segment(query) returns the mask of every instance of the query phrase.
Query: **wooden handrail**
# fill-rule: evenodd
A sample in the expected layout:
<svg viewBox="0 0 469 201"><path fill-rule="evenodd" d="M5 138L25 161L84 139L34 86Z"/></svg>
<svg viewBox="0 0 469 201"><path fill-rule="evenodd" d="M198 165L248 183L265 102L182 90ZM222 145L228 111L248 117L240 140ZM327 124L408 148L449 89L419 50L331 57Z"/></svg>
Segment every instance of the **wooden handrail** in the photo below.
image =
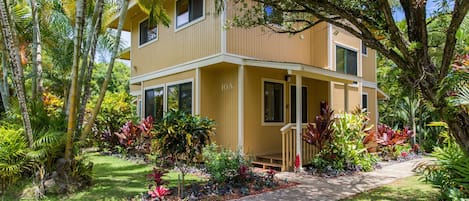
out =
<svg viewBox="0 0 469 201"><path fill-rule="evenodd" d="M296 141L297 137L296 130L296 123L288 123L280 129L282 136L282 171L286 171L290 170L294 168L296 152L296 148L297 144ZM304 165L310 162L312 158L318 151L315 146L309 144L302 140L301 141L301 153L303 160L303 165ZM308 123L302 123L301 130L302 134L306 132ZM315 127L315 123L310 123L313 124Z"/></svg>
<svg viewBox="0 0 469 201"><path fill-rule="evenodd" d="M296 129L296 123L289 123L287 124L280 129L280 130L282 134L286 132L287 131L294 129ZM309 123L302 123L302 128L306 128ZM314 125L315 125L315 123L311 123Z"/></svg>

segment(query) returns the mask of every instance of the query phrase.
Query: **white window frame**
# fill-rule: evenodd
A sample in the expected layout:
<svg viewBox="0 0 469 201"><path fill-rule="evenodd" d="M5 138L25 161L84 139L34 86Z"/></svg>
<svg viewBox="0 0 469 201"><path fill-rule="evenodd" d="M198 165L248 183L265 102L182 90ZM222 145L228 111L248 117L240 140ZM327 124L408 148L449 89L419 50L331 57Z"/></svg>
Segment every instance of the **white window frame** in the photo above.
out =
<svg viewBox="0 0 469 201"><path fill-rule="evenodd" d="M365 109L363 107L363 95L367 96L366 97L367 105L367 109L366 107L368 113L369 111L369 96L367 92L362 92L361 95L361 109Z"/></svg>
<svg viewBox="0 0 469 201"><path fill-rule="evenodd" d="M158 41L159 37L159 29L157 24L156 28L157 36L156 38L146 42L142 44L141 45L141 40L140 36L141 36L140 30L141 32L140 27L141 23L145 22L143 21L150 19L147 17L139 21L138 26L138 48L141 48L149 45L157 41Z"/></svg>
<svg viewBox="0 0 469 201"><path fill-rule="evenodd" d="M274 79L268 78L262 78L261 81L261 125L264 126L281 126L285 125L286 119L286 103L287 99L286 94L286 89L287 85L285 81L283 80ZM281 122L265 122L264 115L264 107L265 102L264 97L264 84L265 82L269 82L282 84L283 86L283 121Z"/></svg>
<svg viewBox="0 0 469 201"><path fill-rule="evenodd" d="M147 87L144 87L142 98L142 109L141 113L143 116L143 118L145 118L147 117L145 113L146 113L146 91L148 90L160 88L163 88L163 112L165 112L165 105L166 89L164 84L160 84L156 85L152 85Z"/></svg>
<svg viewBox="0 0 469 201"><path fill-rule="evenodd" d="M190 81L191 85L191 114L194 115L195 113L195 98L194 82L194 78L190 78L188 79L180 80L172 82L169 82L165 84L164 97L164 111L165 113L168 112L168 105L167 101L168 97L167 92L168 94L168 88L169 86L182 84L189 83Z"/></svg>
<svg viewBox="0 0 469 201"><path fill-rule="evenodd" d="M355 51L357 54L357 60L356 58L357 66L357 75L348 74L344 72L345 74L359 77L360 75L361 77L361 68L359 60L359 49L355 48L354 47L343 44L342 43L334 42L334 56L335 60L334 65L334 71L338 72L337 71L337 47L339 47L353 51Z"/></svg>
<svg viewBox="0 0 469 201"><path fill-rule="evenodd" d="M179 27L177 25L177 2L179 0L174 1L174 32L178 32L197 23L202 21L205 20L206 3L204 2L207 0L202 0L203 3L202 8L202 16Z"/></svg>
<svg viewBox="0 0 469 201"><path fill-rule="evenodd" d="M307 85L302 85L302 87L305 87L307 92L307 98L306 96L307 102L306 100L307 109L308 110L308 106L309 96L308 94L309 90ZM290 85L289 89L289 93L287 94L289 94L288 98L290 98L287 100L291 101L291 87L294 86L296 87L296 84L288 84ZM290 101L288 107L290 110L294 109L291 107L292 103ZM309 116L309 112L307 111L306 115L307 115L307 122L308 124ZM292 118L290 115L289 123L290 121L291 123ZM290 114L291 114L291 110L290 112L289 110Z"/></svg>

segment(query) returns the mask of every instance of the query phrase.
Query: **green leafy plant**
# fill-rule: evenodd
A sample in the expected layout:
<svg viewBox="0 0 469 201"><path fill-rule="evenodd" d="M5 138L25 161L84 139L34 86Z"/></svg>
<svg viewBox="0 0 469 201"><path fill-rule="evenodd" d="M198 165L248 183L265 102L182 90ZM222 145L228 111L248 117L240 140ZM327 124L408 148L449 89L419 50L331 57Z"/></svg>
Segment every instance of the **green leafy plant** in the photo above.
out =
<svg viewBox="0 0 469 201"><path fill-rule="evenodd" d="M373 127L367 124L368 119L364 113L360 112L355 112L354 114L340 113L331 125L332 135L334 136L331 140L324 144L323 148L312 160L313 166L323 172L332 171L330 170L341 171L347 170L350 171L370 171L376 162L376 158L368 152L364 142L371 140L367 132Z"/></svg>
<svg viewBox="0 0 469 201"><path fill-rule="evenodd" d="M160 156L167 156L180 171L182 176L181 190L183 189L184 183L184 177L188 170L186 166L200 160L203 148L210 143L210 137L214 134L215 126L214 121L209 119L198 116L193 116L182 111L175 110L171 110L166 113L164 117L155 127L155 151L157 151ZM179 195L183 195L183 192L179 192Z"/></svg>
<svg viewBox="0 0 469 201"><path fill-rule="evenodd" d="M21 130L16 130L8 129L4 127L0 127L0 188L4 191L8 185L15 183L19 179L21 178L21 174L25 171L30 167L29 161L25 158L28 151L28 148L26 140L23 135Z"/></svg>
<svg viewBox="0 0 469 201"><path fill-rule="evenodd" d="M469 159L460 147L455 141L454 137L446 130L439 134L444 140L444 146L435 148L435 151L431 154L437 159L435 163L426 163L420 164L418 170L423 173L423 178L428 182L439 188L441 193L442 199L447 200L461 200L469 198ZM438 123L434 122L430 126L444 126L447 130L447 125L443 122Z"/></svg>
<svg viewBox="0 0 469 201"><path fill-rule="evenodd" d="M227 149L221 148L214 143L206 147L205 147L203 151L204 163L208 173L211 175L211 179L216 183L222 184L227 183L239 185L245 184L250 178L251 173L249 168L250 164L250 160L242 155L241 151L234 152Z"/></svg>
<svg viewBox="0 0 469 201"><path fill-rule="evenodd" d="M380 146L384 159L388 160L391 159L397 159L397 158L400 154L398 147L398 146L402 146L406 144L406 143L413 134L413 132L407 128L405 128L402 130L394 130L388 126L381 124L383 125L378 125L377 131L377 142Z"/></svg>

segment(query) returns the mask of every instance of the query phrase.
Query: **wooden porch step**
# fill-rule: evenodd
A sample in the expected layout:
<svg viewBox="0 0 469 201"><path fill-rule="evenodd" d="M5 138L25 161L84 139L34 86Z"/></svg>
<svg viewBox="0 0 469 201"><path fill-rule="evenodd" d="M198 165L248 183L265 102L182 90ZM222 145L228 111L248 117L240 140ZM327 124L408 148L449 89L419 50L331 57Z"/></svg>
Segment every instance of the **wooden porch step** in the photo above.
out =
<svg viewBox="0 0 469 201"><path fill-rule="evenodd" d="M258 161L252 161L253 166L254 165L258 165L262 166L263 169L267 169L267 167L272 168L280 168L280 169L282 168L282 164L275 163L271 163Z"/></svg>

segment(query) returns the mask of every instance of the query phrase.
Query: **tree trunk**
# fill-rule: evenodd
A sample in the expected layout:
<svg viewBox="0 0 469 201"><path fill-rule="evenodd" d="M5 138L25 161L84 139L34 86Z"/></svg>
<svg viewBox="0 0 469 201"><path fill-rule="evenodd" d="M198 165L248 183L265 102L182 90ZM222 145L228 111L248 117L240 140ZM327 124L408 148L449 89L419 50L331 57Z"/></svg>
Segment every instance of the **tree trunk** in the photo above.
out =
<svg viewBox="0 0 469 201"><path fill-rule="evenodd" d="M37 8L37 4L36 0L29 0L31 8L32 16L33 34L32 55L32 68L33 72L32 79L33 77L32 84L32 98L42 102L42 94L43 90L42 77L42 56L41 37L39 20Z"/></svg>
<svg viewBox="0 0 469 201"><path fill-rule="evenodd" d="M6 49L9 55L10 62L12 70L13 80L17 92L17 96L22 116L23 124L28 142L30 147L32 147L33 141L33 137L30 119L27 107L26 100L24 85L23 70L20 58L19 50L17 45L18 43L16 32L10 24L8 11L4 0L0 0L0 23L2 27L2 32L3 40L6 45Z"/></svg>
<svg viewBox="0 0 469 201"><path fill-rule="evenodd" d="M0 84L0 94L2 99L3 107L6 110L4 111L8 111L10 110L9 97L9 89L8 82L7 57L5 52L3 50L2 52L2 76Z"/></svg>
<svg viewBox="0 0 469 201"><path fill-rule="evenodd" d="M83 33L83 20L86 4L86 0L76 0L76 19L75 26L74 45L73 62L72 67L71 82L69 98L69 104L67 131L65 152L64 156L65 160L69 161L72 157L73 140L76 127L77 115L77 93L78 71L80 59L81 46Z"/></svg>
<svg viewBox="0 0 469 201"><path fill-rule="evenodd" d="M122 30L127 12L128 8L129 0L122 0L120 15L117 31L116 36L116 42L113 47L111 59L109 64L105 79L101 87L99 96L95 107L93 111L92 110L91 118L88 122L83 132L81 137L85 138L90 132L99 111L102 103L105 96L106 92L109 82L112 77L112 72L115 60L117 56L119 49L120 39Z"/></svg>
<svg viewBox="0 0 469 201"><path fill-rule="evenodd" d="M87 102L89 97L91 76L94 66L94 62L99 32L101 25L104 4L103 0L97 0L95 9L93 15L91 30L90 35L87 41L87 47L85 51L86 53L90 48L89 61L88 58L88 53L84 56L82 60L83 64L80 74L78 92L81 94L81 88L84 83L83 95L80 95L77 97L81 97L80 105L78 111L79 111L78 118L78 123L77 128L80 130L83 124Z"/></svg>
<svg viewBox="0 0 469 201"><path fill-rule="evenodd" d="M445 122L447 123L451 133L455 138L457 143L460 145L461 149L465 152L468 157L469 155L469 126L468 128L469 122L469 114L464 111L465 110L461 110L455 115L443 115L445 118Z"/></svg>

